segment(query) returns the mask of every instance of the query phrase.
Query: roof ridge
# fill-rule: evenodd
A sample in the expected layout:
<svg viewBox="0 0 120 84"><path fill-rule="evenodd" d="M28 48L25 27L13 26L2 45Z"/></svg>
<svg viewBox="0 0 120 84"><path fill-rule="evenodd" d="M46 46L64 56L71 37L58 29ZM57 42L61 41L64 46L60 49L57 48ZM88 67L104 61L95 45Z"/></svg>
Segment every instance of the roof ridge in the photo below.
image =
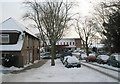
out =
<svg viewBox="0 0 120 84"><path fill-rule="evenodd" d="M5 20L0 24L4 23L10 19L14 19L11 17L9 17L9 18Z"/></svg>
<svg viewBox="0 0 120 84"><path fill-rule="evenodd" d="M14 24L17 28L18 29L21 31L24 31L35 37L37 36L34 34L33 33L30 29L22 24L22 23L11 17L7 19L3 22L1 23L3 24L7 22L12 22L12 24ZM16 29L15 27L14 29Z"/></svg>

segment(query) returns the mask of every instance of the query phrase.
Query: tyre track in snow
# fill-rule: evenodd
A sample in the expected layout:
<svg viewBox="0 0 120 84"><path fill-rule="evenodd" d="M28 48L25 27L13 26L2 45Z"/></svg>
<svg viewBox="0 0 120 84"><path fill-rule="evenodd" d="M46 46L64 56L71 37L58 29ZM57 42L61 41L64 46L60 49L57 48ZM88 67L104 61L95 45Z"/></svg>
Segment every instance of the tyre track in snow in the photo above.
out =
<svg viewBox="0 0 120 84"><path fill-rule="evenodd" d="M118 72L119 74L120 72L119 68L118 70L110 68L104 66L96 65L98 64L88 63L92 65L101 67L107 69Z"/></svg>
<svg viewBox="0 0 120 84"><path fill-rule="evenodd" d="M118 71L111 70L107 68L104 68L100 66L96 66L88 63L82 62L81 63L82 65L89 68L99 72L102 74L106 75L110 77L119 81L120 83L120 76L119 78L120 74L120 73L116 72Z"/></svg>

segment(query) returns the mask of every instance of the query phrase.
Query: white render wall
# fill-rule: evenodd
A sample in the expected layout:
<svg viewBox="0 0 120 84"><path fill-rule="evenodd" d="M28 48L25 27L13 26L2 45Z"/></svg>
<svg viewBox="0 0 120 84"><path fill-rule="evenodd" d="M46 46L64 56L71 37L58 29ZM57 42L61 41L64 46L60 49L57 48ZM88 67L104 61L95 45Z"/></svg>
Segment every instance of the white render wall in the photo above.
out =
<svg viewBox="0 0 120 84"><path fill-rule="evenodd" d="M64 45L75 46L75 39L73 38L65 38L67 39L64 38L62 39L59 41L58 41L56 45Z"/></svg>
<svg viewBox="0 0 120 84"><path fill-rule="evenodd" d="M64 38L60 40L55 44L58 45L64 45L75 46L75 38ZM46 42L47 40L47 45L50 45L49 41L47 39Z"/></svg>

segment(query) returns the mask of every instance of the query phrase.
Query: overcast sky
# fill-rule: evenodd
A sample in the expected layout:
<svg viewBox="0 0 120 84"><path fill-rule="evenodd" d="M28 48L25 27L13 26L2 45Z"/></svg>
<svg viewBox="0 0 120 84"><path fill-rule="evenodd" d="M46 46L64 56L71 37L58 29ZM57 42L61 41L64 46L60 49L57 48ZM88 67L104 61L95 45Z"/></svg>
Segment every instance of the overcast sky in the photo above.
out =
<svg viewBox="0 0 120 84"><path fill-rule="evenodd" d="M5 20L9 18L10 17L14 18L16 20L21 23L25 26L29 27L29 26L28 22L24 22L22 18L22 17L25 13L25 9L23 4L21 3L25 0L9 0L9 3L8 0L0 0L0 23ZM91 11L93 11L93 5L94 5L99 2L96 1L102 1L100 0L90 0L92 1L88 0L76 0L79 4L79 6L77 7L73 7L75 8L71 10L74 12L80 12L80 13L82 17L87 16L89 16ZM77 37L79 36L75 33L77 32L73 32L74 30L74 28L71 28L70 30L70 34L68 33L67 37ZM34 33L36 33L35 29L33 29L32 28L32 32L34 30ZM76 1L74 0L68 0L71 1ZM40 0L42 1L44 0Z"/></svg>

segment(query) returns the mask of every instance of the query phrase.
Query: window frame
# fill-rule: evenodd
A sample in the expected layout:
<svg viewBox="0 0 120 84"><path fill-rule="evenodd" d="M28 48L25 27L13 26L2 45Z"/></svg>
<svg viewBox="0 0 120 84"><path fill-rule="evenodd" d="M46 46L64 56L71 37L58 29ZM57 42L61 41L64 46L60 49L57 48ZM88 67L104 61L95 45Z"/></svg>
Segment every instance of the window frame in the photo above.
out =
<svg viewBox="0 0 120 84"><path fill-rule="evenodd" d="M0 44L5 44L10 42L10 37L9 34L0 34L0 39L1 41L0 41ZM5 40L2 40L5 39ZM5 41L6 40L6 41ZM4 42L3 41L4 41Z"/></svg>

